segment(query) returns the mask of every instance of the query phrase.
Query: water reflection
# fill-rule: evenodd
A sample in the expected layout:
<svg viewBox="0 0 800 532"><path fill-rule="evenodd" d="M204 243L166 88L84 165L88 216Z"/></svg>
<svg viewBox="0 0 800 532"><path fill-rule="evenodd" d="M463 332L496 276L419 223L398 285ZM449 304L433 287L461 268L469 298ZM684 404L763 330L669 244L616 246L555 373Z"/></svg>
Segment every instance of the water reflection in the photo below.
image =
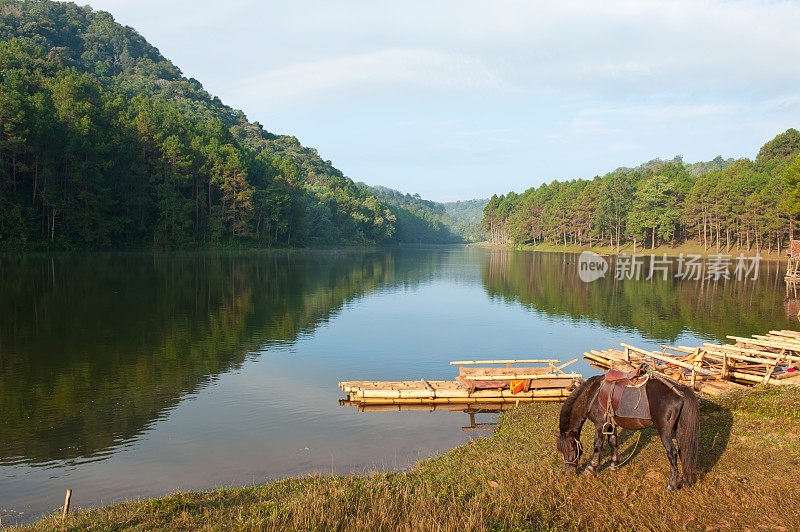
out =
<svg viewBox="0 0 800 532"><path fill-rule="evenodd" d="M614 275L616 257L610 257L610 275L590 283L582 282L578 275L578 254L524 253L496 249L485 256L482 266L482 277L485 290L493 297L508 302L514 302L548 315L579 320L593 320L606 326L638 331L647 337L656 340L674 342L678 336L688 331L719 341L726 341L726 335L745 335L774 328L797 328L797 319L788 319L784 306L782 262L761 261L758 279L680 280L673 277L678 270L677 259L671 259L667 278L617 280ZM643 271L648 271L650 257L644 257Z"/></svg>
<svg viewBox="0 0 800 532"><path fill-rule="evenodd" d="M401 468L481 434L498 415L486 409L439 414L427 404L419 412L391 405L396 414L373 415L338 406L338 381L352 379L384 380L453 379L451 360L494 358L574 358L585 350L629 343L680 341L687 344L779 328L798 328L783 302L785 290L777 263L764 263L759 281L714 283L600 280L587 285L577 278L576 256L459 247L227 253L113 254L38 256L0 255L0 511L25 520L61 503L65 488L73 488L75 506L93 506L121 499L162 495L178 489L206 489L221 485L239 485L314 471L343 473ZM579 361L575 371L589 374L593 369Z"/></svg>
<svg viewBox="0 0 800 532"><path fill-rule="evenodd" d="M74 464L107 456L113 449L134 438L172 410L180 399L214 381L220 374L239 368L250 351L294 342L301 333L312 331L350 300L377 289L399 283L418 283L435 270L439 253L427 253L419 261L393 252L352 251L310 253L121 255L3 257L0 261L0 402L0 465L25 462L47 466L59 461Z"/></svg>
<svg viewBox="0 0 800 532"><path fill-rule="evenodd" d="M460 427L462 431L472 431L474 436L482 436L493 431L498 425L497 418L493 417L491 422L482 422L476 419L476 415L487 414L497 414L516 407L513 402L495 403L487 403L478 405L453 403L445 404L367 404L342 399L338 401L340 406L355 406L358 412L373 413L400 412L461 412L468 416L468 425Z"/></svg>

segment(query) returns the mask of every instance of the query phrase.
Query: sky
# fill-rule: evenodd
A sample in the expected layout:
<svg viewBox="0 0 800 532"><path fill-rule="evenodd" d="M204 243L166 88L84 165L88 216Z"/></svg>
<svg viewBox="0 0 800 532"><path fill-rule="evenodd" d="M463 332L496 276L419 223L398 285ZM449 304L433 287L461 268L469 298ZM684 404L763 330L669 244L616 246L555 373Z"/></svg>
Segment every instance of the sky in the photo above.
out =
<svg viewBox="0 0 800 532"><path fill-rule="evenodd" d="M248 0L90 0L92 8L109 11L119 23L133 27L189 77L197 78L207 90L274 133L293 135L354 180L389 187L439 201L477 198L526 189L556 179L590 178L624 166L681 155L687 163L722 157L754 157L761 145L789 127L800 127L800 2L674 0L668 1L630 0L536 2L530 1L310 1L276 2Z"/></svg>

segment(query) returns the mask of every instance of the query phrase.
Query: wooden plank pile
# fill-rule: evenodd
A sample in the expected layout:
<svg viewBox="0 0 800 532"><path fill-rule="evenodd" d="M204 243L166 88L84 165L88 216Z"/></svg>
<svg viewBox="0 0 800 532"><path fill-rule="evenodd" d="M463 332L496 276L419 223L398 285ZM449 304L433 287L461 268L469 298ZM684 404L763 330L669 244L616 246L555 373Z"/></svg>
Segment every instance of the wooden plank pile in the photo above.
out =
<svg viewBox="0 0 800 532"><path fill-rule="evenodd" d="M559 401L564 399L581 378L580 374L563 372L563 368L577 360L562 365L558 360L512 360L454 361L450 365L458 365L460 369L457 379L450 381L420 379L416 381L345 381L339 383L339 387L348 394L347 403L359 406L380 405L499 404L538 401ZM544 366L525 367L511 366L519 363L530 364L547 364ZM492 364L506 364L502 367L488 366ZM485 367L463 367L476 365Z"/></svg>
<svg viewBox="0 0 800 532"><path fill-rule="evenodd" d="M661 345L662 351L649 351L626 344L621 344L622 349L612 349L603 351L593 350L584 354L584 358L603 368L628 369L642 363L648 364L653 370L710 395L717 395L742 386L761 383L773 385L800 384L800 331L771 331L766 335L754 335L749 338L734 336L727 336L736 343L727 345L708 343L695 347Z"/></svg>

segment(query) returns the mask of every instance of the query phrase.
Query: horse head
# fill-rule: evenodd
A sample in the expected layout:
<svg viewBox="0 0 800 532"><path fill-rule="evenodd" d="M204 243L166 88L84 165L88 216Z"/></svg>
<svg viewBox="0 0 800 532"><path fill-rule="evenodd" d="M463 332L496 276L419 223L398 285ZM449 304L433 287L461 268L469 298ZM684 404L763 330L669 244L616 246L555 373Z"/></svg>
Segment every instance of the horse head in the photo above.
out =
<svg viewBox="0 0 800 532"><path fill-rule="evenodd" d="M570 430L565 433L557 433L556 446L558 451L563 455L564 459L565 470L569 473L576 473L579 460L583 452L583 447L575 432Z"/></svg>

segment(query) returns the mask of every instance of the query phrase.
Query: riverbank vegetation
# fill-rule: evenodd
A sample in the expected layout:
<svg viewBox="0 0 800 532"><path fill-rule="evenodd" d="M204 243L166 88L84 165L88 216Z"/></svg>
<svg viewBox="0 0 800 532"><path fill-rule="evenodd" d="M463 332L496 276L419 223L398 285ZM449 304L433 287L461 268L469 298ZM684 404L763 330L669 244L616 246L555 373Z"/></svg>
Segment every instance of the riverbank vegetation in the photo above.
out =
<svg viewBox="0 0 800 532"><path fill-rule="evenodd" d="M726 161L719 158L709 163L686 165L678 158L671 161L655 161L634 169L622 168L591 180L556 181L522 192L492 197L485 208L482 223L494 243L607 246L618 251L624 245L640 251L663 245L672 247L691 242L708 252L781 252L796 231L800 205L800 132L790 129L763 145L755 160Z"/></svg>
<svg viewBox="0 0 800 532"><path fill-rule="evenodd" d="M800 487L795 480L800 473L800 387L768 388L758 387L701 403L700 478L695 486L672 493L664 491L668 469L663 447L653 429L646 429L637 447L635 435L622 433L621 453L634 455L618 472L609 471L606 452L598 475L567 476L555 451L553 434L560 403L523 405L505 414L496 433L424 462L412 471L362 476L314 476L237 489L224 488L205 493L178 493L162 499L138 501L72 514L65 521L55 514L24 530L63 530L166 529L185 530L233 528L295 530L525 530L562 529L570 530L643 529L652 530L793 529L800 518ZM590 448L591 431L583 430L584 448Z"/></svg>
<svg viewBox="0 0 800 532"><path fill-rule="evenodd" d="M587 251L609 256L618 254L629 255L634 253L633 242L624 242L618 247L598 240L589 245L588 241L581 243L571 243L566 246L562 243L545 242L518 244L494 244L488 241L470 243L471 246L493 249L511 249L543 252L566 253L580 253ZM695 240L690 240L672 245L668 242L659 244L654 248L637 245L636 254L645 256L654 255L658 257L676 257L692 255L707 257L726 252L723 242L719 253L714 245L706 249ZM733 245L730 252L737 256L752 257L759 256L761 261L785 261L787 257L786 253L788 248L783 246L779 255L776 247L758 250L752 246L749 252L742 246L739 250ZM796 232L795 237L800 236Z"/></svg>

